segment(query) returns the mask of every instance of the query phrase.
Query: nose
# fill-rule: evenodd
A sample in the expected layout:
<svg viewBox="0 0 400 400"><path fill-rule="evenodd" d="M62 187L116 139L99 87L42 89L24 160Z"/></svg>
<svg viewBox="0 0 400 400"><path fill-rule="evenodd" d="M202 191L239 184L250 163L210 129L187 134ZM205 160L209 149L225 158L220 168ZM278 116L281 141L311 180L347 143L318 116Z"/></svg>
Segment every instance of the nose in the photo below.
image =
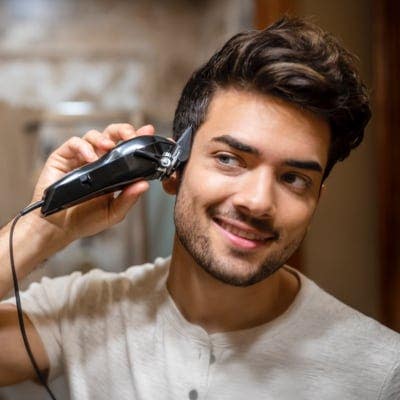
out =
<svg viewBox="0 0 400 400"><path fill-rule="evenodd" d="M233 196L233 203L236 208L242 212L250 216L260 218L270 218L276 213L276 198L274 181L274 177L272 171L264 169L258 171L256 170L247 172L245 176L241 176L240 181Z"/></svg>

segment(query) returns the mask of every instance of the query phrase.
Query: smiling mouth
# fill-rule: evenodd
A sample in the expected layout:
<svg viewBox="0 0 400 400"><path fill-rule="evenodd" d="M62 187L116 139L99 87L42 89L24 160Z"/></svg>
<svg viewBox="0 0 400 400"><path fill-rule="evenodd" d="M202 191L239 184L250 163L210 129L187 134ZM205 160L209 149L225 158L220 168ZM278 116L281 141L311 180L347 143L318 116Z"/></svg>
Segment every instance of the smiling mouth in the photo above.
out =
<svg viewBox="0 0 400 400"><path fill-rule="evenodd" d="M213 218L214 222L231 242L236 246L244 248L251 249L264 245L269 241L276 239L276 234L272 232L266 233L259 232L251 228L247 229L243 227L241 222L236 222L234 221L231 223L220 218Z"/></svg>

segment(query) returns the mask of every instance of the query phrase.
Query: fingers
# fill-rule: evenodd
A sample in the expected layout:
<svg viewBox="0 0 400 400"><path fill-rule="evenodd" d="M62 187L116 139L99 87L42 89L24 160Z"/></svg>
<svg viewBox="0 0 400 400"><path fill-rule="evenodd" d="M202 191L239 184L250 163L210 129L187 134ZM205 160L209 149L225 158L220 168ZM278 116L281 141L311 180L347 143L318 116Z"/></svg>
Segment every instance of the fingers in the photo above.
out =
<svg viewBox="0 0 400 400"><path fill-rule="evenodd" d="M155 131L153 125L146 125L137 130L136 131L132 125L120 123L121 124L111 124L102 133L92 130L86 133L83 138L87 142L91 145L98 156L109 150L121 141L128 140L141 135L153 135ZM140 181L126 187L116 198L112 198L109 204L109 219L115 221L121 221L125 216L136 201L149 187L148 181Z"/></svg>
<svg viewBox="0 0 400 400"><path fill-rule="evenodd" d="M106 128L103 133L104 135L108 137L116 143L117 143L121 140L127 140L135 136L136 131L132 125L125 123L116 123L108 126Z"/></svg>
<svg viewBox="0 0 400 400"><path fill-rule="evenodd" d="M49 158L56 164L55 166L62 170L64 169L62 164L65 164L65 168L67 169L75 168L83 164L95 161L99 158L95 151L93 146L87 141L81 138L77 137L73 137L68 140L52 153L52 156Z"/></svg>
<svg viewBox="0 0 400 400"><path fill-rule="evenodd" d="M132 138L136 136L148 134L154 134L154 128L152 125L148 125L144 126L136 131L132 125L120 123L121 124L111 124L104 130L103 135L110 139L115 143L117 143L122 140L127 140Z"/></svg>
<svg viewBox="0 0 400 400"><path fill-rule="evenodd" d="M151 125L146 125L137 130L137 134L138 136L143 135L154 135L155 131L154 127Z"/></svg>
<svg viewBox="0 0 400 400"><path fill-rule="evenodd" d="M89 130L83 137L84 140L91 144L93 148L97 155L98 156L100 156L114 147L116 143L107 136L95 130Z"/></svg>
<svg viewBox="0 0 400 400"><path fill-rule="evenodd" d="M140 135L150 135L154 134L154 128L151 124L142 127L136 131L132 125L120 123L122 124L111 124L102 133L96 130L89 130L82 138L78 137L72 137L52 153L51 160L51 164L60 171L65 173L84 164L96 161L102 155L113 148L116 144L122 140L127 140Z"/></svg>
<svg viewBox="0 0 400 400"><path fill-rule="evenodd" d="M146 181L139 181L125 188L119 195L119 196L113 199L110 204L110 219L118 222L122 220L126 215L130 209L133 205L143 193L149 189L149 183Z"/></svg>
<svg viewBox="0 0 400 400"><path fill-rule="evenodd" d="M141 128L136 131L132 125L125 123L120 123L118 124L112 124L107 127L102 133L95 130L91 130L84 135L83 139L89 142L93 146L96 153L99 156L110 150L117 144L121 141L128 140L134 137L142 135L149 135L154 134L154 127L151 125L147 125Z"/></svg>

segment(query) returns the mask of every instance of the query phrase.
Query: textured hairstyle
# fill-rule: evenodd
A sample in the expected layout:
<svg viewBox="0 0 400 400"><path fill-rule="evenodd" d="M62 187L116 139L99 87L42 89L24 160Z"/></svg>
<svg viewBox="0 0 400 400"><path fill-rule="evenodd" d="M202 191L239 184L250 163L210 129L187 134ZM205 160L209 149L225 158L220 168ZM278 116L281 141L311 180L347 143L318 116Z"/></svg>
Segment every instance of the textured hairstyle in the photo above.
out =
<svg viewBox="0 0 400 400"><path fill-rule="evenodd" d="M361 81L357 70L355 57L340 44L337 39L317 26L302 19L285 17L264 30L253 30L237 34L233 37L201 67L192 75L184 88L175 113L173 128L175 140L187 126L191 125L195 133L205 119L208 107L216 90L231 87L272 95L309 110L322 117L329 123L331 134L330 148L324 178L328 176L335 163L345 159L353 148L359 145L363 139L364 129L371 116L368 94L365 86Z"/></svg>

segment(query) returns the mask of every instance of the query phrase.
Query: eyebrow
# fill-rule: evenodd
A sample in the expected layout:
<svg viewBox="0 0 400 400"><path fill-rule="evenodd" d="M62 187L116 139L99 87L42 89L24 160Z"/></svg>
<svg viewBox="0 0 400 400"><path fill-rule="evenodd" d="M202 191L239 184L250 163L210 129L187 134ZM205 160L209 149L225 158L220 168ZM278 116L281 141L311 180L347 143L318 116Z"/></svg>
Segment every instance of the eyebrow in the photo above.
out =
<svg viewBox="0 0 400 400"><path fill-rule="evenodd" d="M306 161L294 160L290 159L285 161L285 165L301 169L315 171L320 173L324 172L322 167L318 162L314 161Z"/></svg>
<svg viewBox="0 0 400 400"><path fill-rule="evenodd" d="M260 151L256 148L247 144L244 143L236 139L229 135L221 135L223 136L213 137L212 141L226 144L231 147L237 150L255 155L259 156L260 155Z"/></svg>
<svg viewBox="0 0 400 400"><path fill-rule="evenodd" d="M223 143L237 150L258 156L260 156L260 151L256 148L240 141L236 139L229 135L223 135L212 138L212 141L216 142ZM284 162L285 165L299 169L315 171L321 173L323 172L323 168L318 162L314 161L302 160L289 159Z"/></svg>

